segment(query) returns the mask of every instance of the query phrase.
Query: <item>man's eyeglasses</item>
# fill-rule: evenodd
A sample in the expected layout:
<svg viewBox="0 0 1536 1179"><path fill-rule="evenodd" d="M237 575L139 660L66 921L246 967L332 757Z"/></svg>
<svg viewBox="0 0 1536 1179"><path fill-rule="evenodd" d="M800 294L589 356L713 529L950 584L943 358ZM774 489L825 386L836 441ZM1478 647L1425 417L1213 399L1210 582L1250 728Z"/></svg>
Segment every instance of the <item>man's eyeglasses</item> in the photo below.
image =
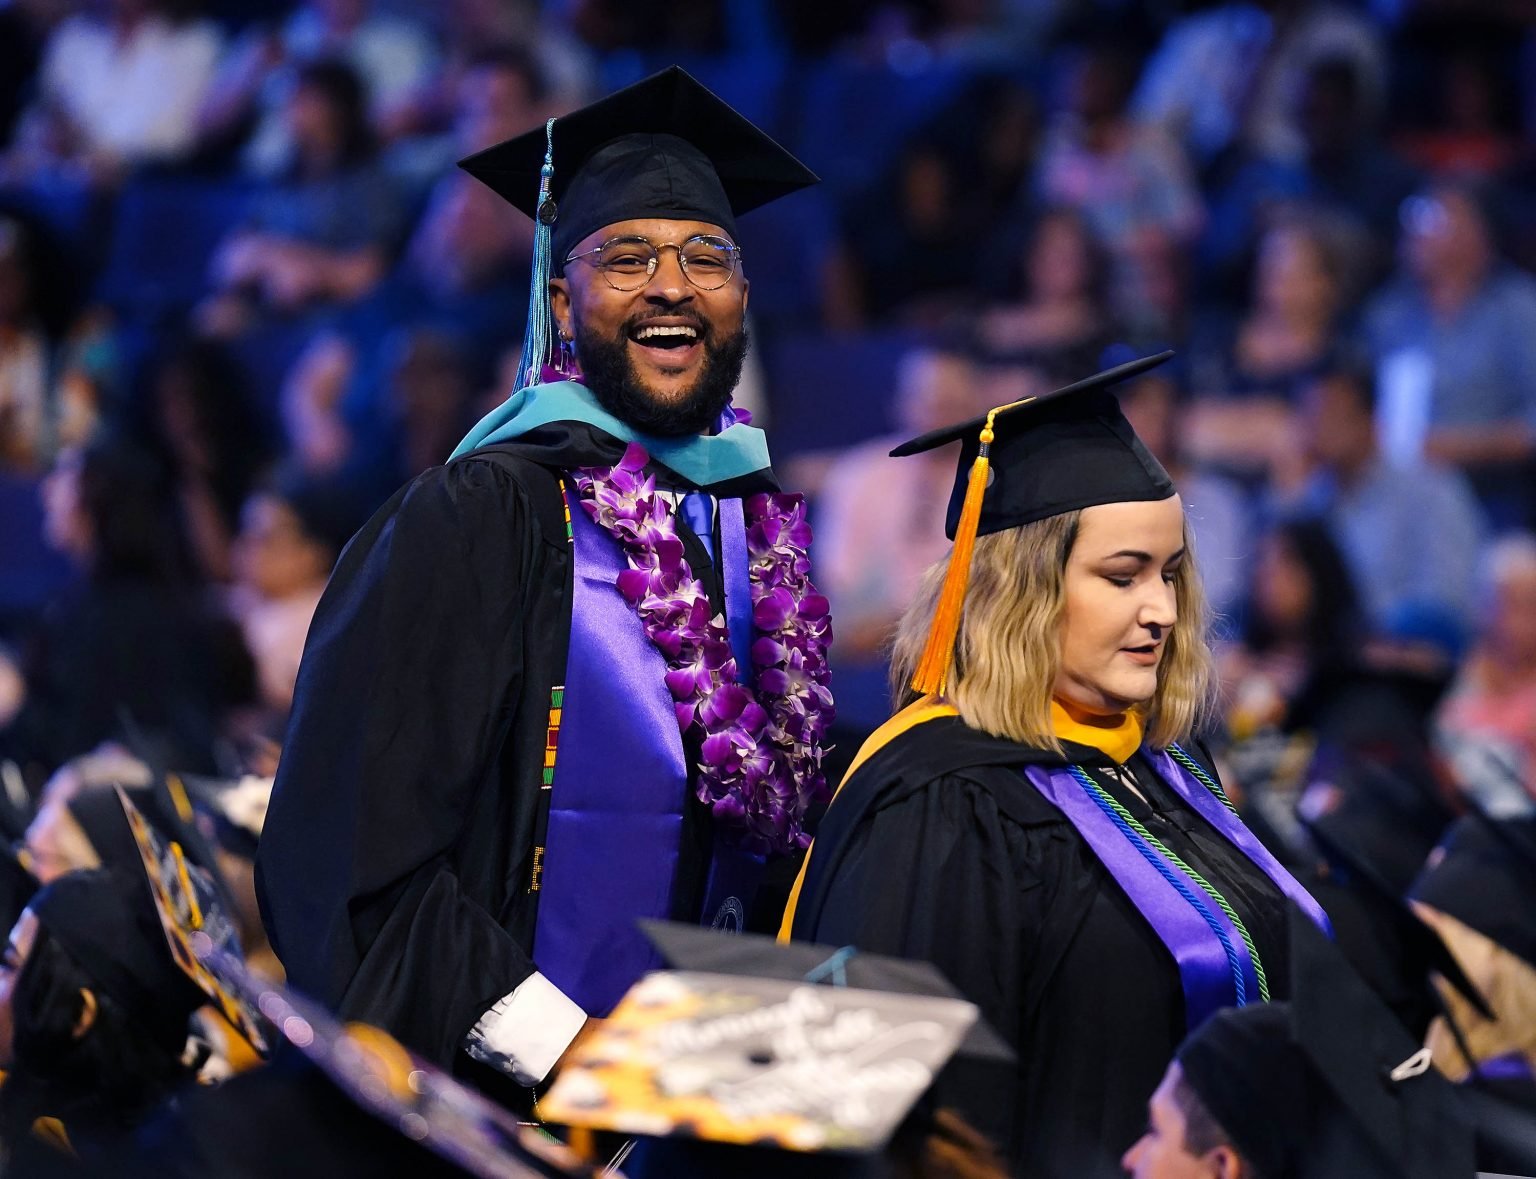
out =
<svg viewBox="0 0 1536 1179"><path fill-rule="evenodd" d="M741 256L741 248L723 238L711 235L696 235L679 244L671 243L652 244L648 239L636 235L613 238L590 250L569 256L565 262L585 261L600 271L610 286L619 291L635 291L646 285L654 275L660 259L660 250L676 249L684 277L700 290L718 290L731 280Z"/></svg>

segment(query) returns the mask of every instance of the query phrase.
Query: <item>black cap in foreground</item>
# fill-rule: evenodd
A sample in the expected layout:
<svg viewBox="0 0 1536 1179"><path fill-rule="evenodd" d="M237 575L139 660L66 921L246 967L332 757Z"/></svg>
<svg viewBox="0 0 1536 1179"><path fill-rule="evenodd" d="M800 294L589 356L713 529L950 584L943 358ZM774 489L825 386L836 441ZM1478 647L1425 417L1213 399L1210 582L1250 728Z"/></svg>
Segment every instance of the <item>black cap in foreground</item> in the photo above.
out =
<svg viewBox="0 0 1536 1179"><path fill-rule="evenodd" d="M555 273L576 243L604 226L631 219L658 218L707 222L735 235L734 217L817 182L817 177L784 148L678 66L673 66L554 121L550 141L545 126L462 159L460 166L525 213L552 226ZM541 174L548 147L552 160L549 197L541 210Z"/></svg>
<svg viewBox="0 0 1536 1179"><path fill-rule="evenodd" d="M1187 1082L1236 1147L1264 1174L1286 1179L1467 1179L1474 1175L1472 1134L1454 1087L1431 1066L1428 1050L1417 1045L1322 932L1294 910L1290 924L1293 996L1290 1002L1222 1011L1187 1038L1176 1054Z"/></svg>
<svg viewBox="0 0 1536 1179"><path fill-rule="evenodd" d="M1431 856L1411 891L1412 899L1438 909L1480 933L1536 967L1536 818L1495 818L1478 813L1459 820Z"/></svg>

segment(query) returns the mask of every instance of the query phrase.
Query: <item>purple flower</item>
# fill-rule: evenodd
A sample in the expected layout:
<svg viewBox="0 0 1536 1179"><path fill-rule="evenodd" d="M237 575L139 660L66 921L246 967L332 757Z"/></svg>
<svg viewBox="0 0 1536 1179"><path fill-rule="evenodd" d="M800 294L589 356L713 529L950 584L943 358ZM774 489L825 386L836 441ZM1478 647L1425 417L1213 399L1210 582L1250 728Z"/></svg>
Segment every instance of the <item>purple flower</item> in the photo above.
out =
<svg viewBox="0 0 1536 1179"><path fill-rule="evenodd" d="M583 510L621 544L628 568L620 574L615 587L636 610L648 635L669 663L664 683L673 697L678 726L698 754L697 792L730 838L752 854L787 853L809 845L802 821L809 806L826 795L821 740L834 714L825 656L832 634L827 602L809 582L811 532L800 496L759 494L745 500L755 636L751 649L753 689L739 685L729 635L688 566L670 501L656 494L653 480L644 473L649 456L633 443L615 467L574 472Z"/></svg>

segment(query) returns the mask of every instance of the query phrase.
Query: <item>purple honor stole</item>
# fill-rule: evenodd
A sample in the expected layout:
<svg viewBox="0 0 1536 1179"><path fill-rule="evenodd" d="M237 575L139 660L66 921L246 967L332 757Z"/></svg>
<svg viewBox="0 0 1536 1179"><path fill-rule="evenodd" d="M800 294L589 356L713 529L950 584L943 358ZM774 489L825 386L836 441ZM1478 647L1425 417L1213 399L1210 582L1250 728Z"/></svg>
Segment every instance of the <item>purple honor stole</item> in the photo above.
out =
<svg viewBox="0 0 1536 1179"><path fill-rule="evenodd" d="M614 583L627 565L619 544L590 519L572 494L568 501L574 558L571 634L554 769L534 940L534 957L540 971L592 1016L606 1016L634 981L662 963L635 923L642 918L669 919L690 787L688 765L671 695L665 683L667 663ZM716 846L705 891L704 920L722 928L741 929L764 861L726 846ZM727 604L733 648L750 650L751 610L742 501L721 500L720 507Z"/></svg>
<svg viewBox="0 0 1536 1179"><path fill-rule="evenodd" d="M1073 767L1028 766L1023 774L1044 798L1064 814L1170 952L1177 966L1186 1003L1187 1028L1192 1031L1220 1008L1260 1001L1262 993L1254 958L1232 918L1187 870L1156 849L1105 799L1101 800ZM1326 932L1332 931L1320 906L1241 822L1227 804L1167 752L1143 746L1143 751L1160 777Z"/></svg>

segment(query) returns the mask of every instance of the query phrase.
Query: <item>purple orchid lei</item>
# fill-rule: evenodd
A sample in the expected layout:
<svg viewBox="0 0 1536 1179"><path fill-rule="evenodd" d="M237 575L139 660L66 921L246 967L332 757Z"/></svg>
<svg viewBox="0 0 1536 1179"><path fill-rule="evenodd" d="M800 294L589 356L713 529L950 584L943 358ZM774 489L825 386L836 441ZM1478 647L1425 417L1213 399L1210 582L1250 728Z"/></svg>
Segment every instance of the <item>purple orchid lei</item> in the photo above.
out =
<svg viewBox="0 0 1536 1179"><path fill-rule="evenodd" d="M649 455L633 442L615 467L582 469L572 475L587 515L621 543L628 565L615 582L621 595L636 609L647 635L668 661L667 682L685 743L698 750L697 795L742 848L754 854L788 853L810 844L802 823L809 805L827 795L821 763L825 733L835 715L826 656L832 637L828 602L809 581L811 532L801 495L759 493L744 500L755 638L751 648L755 688L742 686L727 630L689 566L676 528L674 504L656 492L654 479L643 473Z"/></svg>

